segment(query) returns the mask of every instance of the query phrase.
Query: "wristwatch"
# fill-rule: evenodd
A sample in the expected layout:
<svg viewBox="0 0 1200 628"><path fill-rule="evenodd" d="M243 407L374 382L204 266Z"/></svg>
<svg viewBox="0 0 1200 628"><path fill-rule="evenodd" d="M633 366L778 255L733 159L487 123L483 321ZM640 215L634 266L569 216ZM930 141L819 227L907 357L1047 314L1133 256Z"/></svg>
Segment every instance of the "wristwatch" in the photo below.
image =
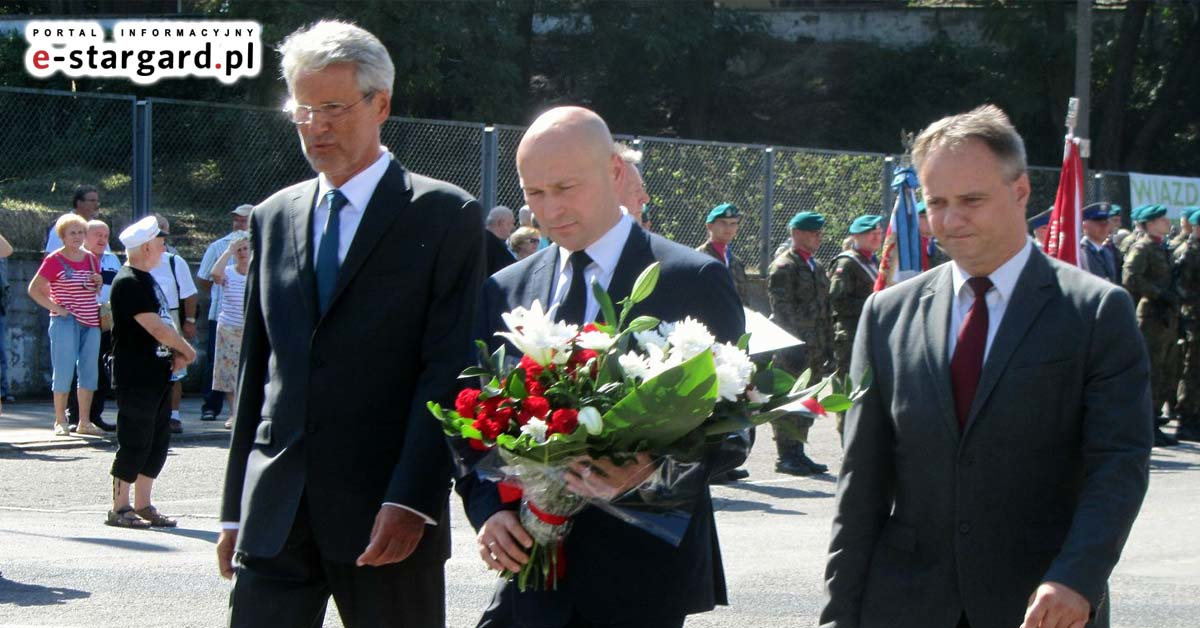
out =
<svg viewBox="0 0 1200 628"><path fill-rule="evenodd" d="M195 324L197 321L197 319L193 317L187 317L184 319L186 323Z"/></svg>

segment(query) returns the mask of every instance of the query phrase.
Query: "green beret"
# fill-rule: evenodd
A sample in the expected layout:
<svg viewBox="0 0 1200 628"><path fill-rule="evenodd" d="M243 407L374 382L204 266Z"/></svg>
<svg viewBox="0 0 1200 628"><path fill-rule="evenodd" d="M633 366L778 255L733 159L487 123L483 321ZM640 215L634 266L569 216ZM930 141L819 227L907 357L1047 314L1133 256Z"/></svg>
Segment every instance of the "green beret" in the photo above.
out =
<svg viewBox="0 0 1200 628"><path fill-rule="evenodd" d="M1188 221L1191 225L1196 226L1200 226L1200 208L1195 207L1191 208L1193 210L1188 216Z"/></svg>
<svg viewBox="0 0 1200 628"><path fill-rule="evenodd" d="M1117 216L1121 213L1123 209L1120 205L1111 202L1109 209L1110 217Z"/></svg>
<svg viewBox="0 0 1200 628"><path fill-rule="evenodd" d="M1191 223L1191 216L1195 214L1200 213L1200 207L1196 206L1189 206L1181 209L1180 217Z"/></svg>
<svg viewBox="0 0 1200 628"><path fill-rule="evenodd" d="M719 218L739 218L739 213L738 209L733 203L723 203L711 209L707 215L705 221L706 224L710 224Z"/></svg>
<svg viewBox="0 0 1200 628"><path fill-rule="evenodd" d="M853 221L849 228L849 234L854 235L864 233L877 228L882 220L882 216L873 214L869 214L860 216Z"/></svg>
<svg viewBox="0 0 1200 628"><path fill-rule="evenodd" d="M789 228L805 231L819 231L825 226L825 219L820 213L806 211L797 213L788 223Z"/></svg>
<svg viewBox="0 0 1200 628"><path fill-rule="evenodd" d="M1157 203L1152 205L1143 205L1134 209L1131 215L1134 222L1148 222L1166 215L1168 209L1164 206Z"/></svg>
<svg viewBox="0 0 1200 628"><path fill-rule="evenodd" d="M926 202L922 201L918 201L916 205L916 209L918 214L925 214L927 210Z"/></svg>

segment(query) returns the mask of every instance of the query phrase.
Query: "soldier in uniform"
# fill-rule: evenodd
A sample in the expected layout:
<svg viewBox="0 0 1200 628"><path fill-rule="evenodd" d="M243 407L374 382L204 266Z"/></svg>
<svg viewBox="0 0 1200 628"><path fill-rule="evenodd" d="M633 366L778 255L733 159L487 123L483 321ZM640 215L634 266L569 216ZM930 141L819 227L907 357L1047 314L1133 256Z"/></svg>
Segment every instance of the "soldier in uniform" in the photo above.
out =
<svg viewBox="0 0 1200 628"><path fill-rule="evenodd" d="M730 271L737 291L743 303L747 304L748 284L744 263L733 254L732 241L738 230L740 216L738 208L730 203L723 203L711 209L705 218L705 222L708 238L697 250L722 262Z"/></svg>
<svg viewBox="0 0 1200 628"><path fill-rule="evenodd" d="M1167 235L1171 227L1163 205L1145 205L1134 209L1132 217L1144 234L1130 248L1123 266L1123 284L1137 303L1137 319L1149 353L1151 365L1151 389L1155 415L1173 398L1178 378L1169 372L1170 353L1179 336L1177 328L1180 299L1174 287L1172 260L1163 238ZM1172 446L1179 442L1163 433L1160 427L1156 427L1155 446Z"/></svg>
<svg viewBox="0 0 1200 628"><path fill-rule="evenodd" d="M878 264L875 254L882 241L881 216L868 214L855 218L848 231L853 242L851 249L842 252L834 259L834 268L830 286L830 302L834 319L834 351L838 371L842 374L849 373L854 338L862 308L867 298L872 294L878 271Z"/></svg>
<svg viewBox="0 0 1200 628"><path fill-rule="evenodd" d="M1195 442L1200 441L1200 327L1200 248L1200 240L1197 235L1200 224L1200 211L1190 207L1189 222L1193 227L1191 237L1181 246L1175 249L1174 258L1178 290L1181 300L1181 323L1184 346L1182 372L1178 386L1176 411L1179 424L1176 434L1176 439Z"/></svg>
<svg viewBox="0 0 1200 628"><path fill-rule="evenodd" d="M950 257L933 236L926 213L926 203L920 200L917 204L919 233L921 238L922 254L922 272L927 271L951 260Z"/></svg>
<svg viewBox="0 0 1200 628"><path fill-rule="evenodd" d="M1145 235L1140 223L1137 222L1134 216L1137 212L1136 207L1130 214L1134 229L1129 235L1115 245L1123 257L1127 255L1133 244L1139 240ZM1116 208L1110 211L1115 211L1119 213L1121 209L1120 206L1113 206Z"/></svg>
<svg viewBox="0 0 1200 628"><path fill-rule="evenodd" d="M1053 207L1048 209L1035 215L1026 221L1033 235L1036 246L1043 251L1045 250L1045 240L1047 236L1048 226Z"/></svg>
<svg viewBox="0 0 1200 628"><path fill-rule="evenodd" d="M1192 209L1191 207L1182 209L1179 218L1179 230L1174 236L1170 238L1167 249L1173 253L1178 247L1186 245L1189 238L1193 232L1193 227L1189 220Z"/></svg>
<svg viewBox="0 0 1200 628"><path fill-rule="evenodd" d="M833 333L829 294L829 279L824 269L814 256L820 245L825 218L816 212L799 212L790 221L792 247L775 257L770 267L768 278L768 291L771 309L771 320L806 344L779 352L775 358L775 364L796 376L811 368L814 382L830 374L834 360L832 352ZM775 442L778 454L777 471L795 475L824 474L828 466L812 461L804 452L804 444L813 419L797 415L787 415L773 422Z"/></svg>
<svg viewBox="0 0 1200 628"><path fill-rule="evenodd" d="M1121 284L1121 266L1115 250L1108 245L1110 226L1107 202L1093 203L1083 208L1082 215L1084 236L1080 241L1081 257L1086 258L1088 271L1113 283Z"/></svg>

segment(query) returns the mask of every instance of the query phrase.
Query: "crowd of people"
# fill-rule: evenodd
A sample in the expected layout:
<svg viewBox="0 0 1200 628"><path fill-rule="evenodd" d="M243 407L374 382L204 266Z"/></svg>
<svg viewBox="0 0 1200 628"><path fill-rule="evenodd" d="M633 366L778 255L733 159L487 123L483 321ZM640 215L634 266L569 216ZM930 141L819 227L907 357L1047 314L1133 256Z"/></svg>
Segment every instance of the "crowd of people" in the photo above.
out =
<svg viewBox="0 0 1200 628"><path fill-rule="evenodd" d="M290 116L316 177L232 211L231 232L208 246L197 274L167 245L168 221L149 215L120 232L126 264L110 250L95 188L80 186L73 211L56 221L28 295L49 311L56 435L100 435L113 428L101 416L110 371L117 398L113 501L105 523L129 529L176 525L150 499L173 431L179 431L179 381L195 359L199 290L210 290L202 420L215 420L228 406L231 437L216 550L221 574L232 579L230 626L319 624L331 595L347 626L444 626L444 565L449 549L448 495L453 483L477 532L478 557L492 569L515 571L528 560L529 536L500 486L453 464L426 402L453 406L458 374L472 359L475 339L495 343L503 312L538 301L558 305L566 322L592 323L602 307L587 285L596 281L619 300L645 266L658 261L662 278L648 310L663 321L694 317L728 343L742 336L754 286L733 249L742 213L724 202L700 214L708 236L694 251L651 232L638 151L614 142L601 116L580 107L553 107L528 127L515 156L527 206L485 210L464 190L405 169L379 140L390 109L394 66L380 40L357 26L326 20L293 33L280 48ZM1080 253L1087 273L1047 259L1035 219L1024 220L1030 197L1023 142L1002 111L989 106L932 123L917 139L913 157L926 200L918 206L922 273L882 291L879 258L886 224L876 213L856 217L844 233L829 234L821 213L801 211L786 221L790 234L764 273L770 320L802 342L770 357L786 371L874 380L862 401L835 423L845 447L828 565L823 626L1078 626L1107 620L1107 585L1146 488L1150 447L1197 439L1200 423L1200 306L1200 211L1186 211L1180 235L1170 242L1166 207L1145 205L1131 212L1136 231L1122 239L1109 234L1120 208L1104 203L1086 208ZM579 514L562 549L578 567L558 590L525 590L502 578L479 626L670 628L728 601L711 498L706 488L679 498L694 516L678 547L594 509ZM802 476L829 471L804 452L812 414L791 413L773 421L778 472ZM628 481L619 464L590 462L614 488ZM815 256L828 235L844 244L827 266ZM736 482L748 474L737 468L710 476L710 482ZM1180 421L1174 438L1160 428L1174 417ZM1035 532L1039 551L1024 551ZM72 390L80 410L67 410Z"/></svg>

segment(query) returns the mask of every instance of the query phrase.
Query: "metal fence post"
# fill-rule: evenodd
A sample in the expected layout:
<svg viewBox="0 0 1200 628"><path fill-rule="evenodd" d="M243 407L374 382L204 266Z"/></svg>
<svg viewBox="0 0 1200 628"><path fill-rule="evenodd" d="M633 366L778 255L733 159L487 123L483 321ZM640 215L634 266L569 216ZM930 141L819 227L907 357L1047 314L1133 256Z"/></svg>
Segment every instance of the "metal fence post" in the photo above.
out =
<svg viewBox="0 0 1200 628"><path fill-rule="evenodd" d="M883 201L883 208L881 214L887 216L891 211L894 204L894 198L891 184L894 173L895 158L891 156L886 156L883 161L882 174L882 182L881 197Z"/></svg>
<svg viewBox="0 0 1200 628"><path fill-rule="evenodd" d="M773 252L771 219L774 202L774 182L773 177L774 155L773 147L765 147L764 151L763 168L763 201L761 221L761 244L759 270L759 277L766 277L771 261L771 253Z"/></svg>
<svg viewBox="0 0 1200 628"><path fill-rule="evenodd" d="M1104 174L1101 172L1096 172L1093 177L1093 198L1096 202L1105 201L1104 186Z"/></svg>
<svg viewBox="0 0 1200 628"><path fill-rule="evenodd" d="M133 155L132 185L133 189L132 218L136 220L151 213L152 111L152 102L148 100L136 101L134 113Z"/></svg>
<svg viewBox="0 0 1200 628"><path fill-rule="evenodd" d="M481 164L482 169L480 198L480 202L486 213L496 206L497 202L498 158L498 136L494 126L485 126L483 130Z"/></svg>

